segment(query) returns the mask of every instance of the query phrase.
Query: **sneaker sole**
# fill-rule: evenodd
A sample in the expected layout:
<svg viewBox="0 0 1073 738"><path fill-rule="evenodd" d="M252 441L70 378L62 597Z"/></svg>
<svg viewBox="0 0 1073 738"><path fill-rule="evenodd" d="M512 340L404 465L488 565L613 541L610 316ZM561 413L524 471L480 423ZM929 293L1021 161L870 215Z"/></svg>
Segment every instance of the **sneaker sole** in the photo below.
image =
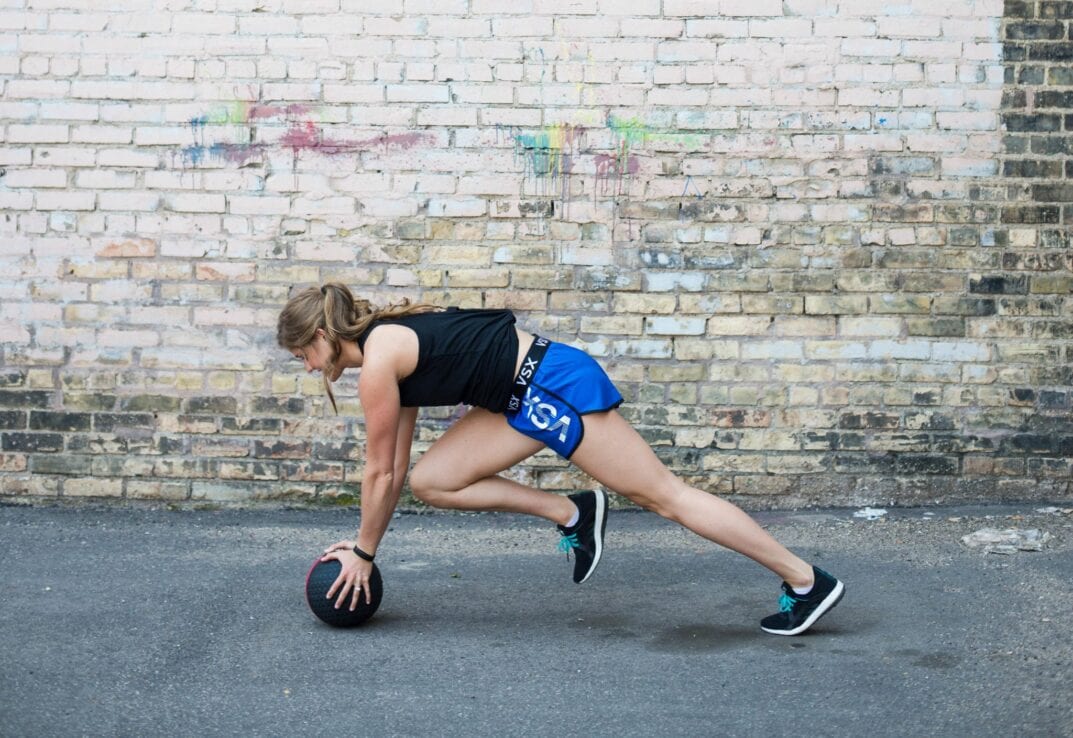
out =
<svg viewBox="0 0 1073 738"><path fill-rule="evenodd" d="M593 561L589 569L584 578L577 582L579 584L586 582L595 571L601 559L602 553L602 541L606 527L607 517L607 503L608 497L606 492L600 491L596 496L595 521L594 529L595 549Z"/></svg>
<svg viewBox="0 0 1073 738"><path fill-rule="evenodd" d="M829 595L822 601L808 618L799 626L791 630L775 630L761 627L765 632L778 635L791 636L799 634L807 630L821 617L837 605L842 598L845 592L845 587L841 581L837 581L835 587Z"/></svg>

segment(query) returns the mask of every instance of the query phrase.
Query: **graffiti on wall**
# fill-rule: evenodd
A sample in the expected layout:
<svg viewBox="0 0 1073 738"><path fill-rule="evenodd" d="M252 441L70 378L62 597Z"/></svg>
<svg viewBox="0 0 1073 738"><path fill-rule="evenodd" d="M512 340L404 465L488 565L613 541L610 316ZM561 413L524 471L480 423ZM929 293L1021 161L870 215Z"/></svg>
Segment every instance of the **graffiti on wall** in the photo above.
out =
<svg viewBox="0 0 1073 738"><path fill-rule="evenodd" d="M383 134L362 139L339 138L328 135L326 124L317 120L320 109L300 104L277 105L240 102L219 106L188 120L193 142L176 152L183 167L196 167L207 160L221 161L240 166L259 160L267 153L274 150L290 151L296 156L308 151L328 156L365 151L377 148L412 148L432 138L430 134L422 132ZM258 132L260 126L268 127L270 134L262 137ZM214 136L222 140L210 140L210 126Z"/></svg>
<svg viewBox="0 0 1073 738"><path fill-rule="evenodd" d="M578 189L582 196L590 196L594 202L609 202L614 221L629 210L633 182L642 172L646 146L652 144L669 145L696 150L702 147L707 140L700 134L660 131L636 118L619 118L609 114L601 127L588 127L563 123L534 131L504 126L497 127L497 143L509 142L513 146L515 159L522 173L522 196L554 199L553 211L563 218L569 217L569 208L575 189L571 184L571 179L581 177L582 183ZM589 144L590 134L601 133L600 139L611 141L600 148ZM586 195L586 178L589 191Z"/></svg>
<svg viewBox="0 0 1073 738"><path fill-rule="evenodd" d="M511 147L521 179L521 197L542 201L543 205L528 210L542 219L550 213L559 218L569 218L570 204L580 198L590 198L594 204L602 203L611 215L612 225L621 220L628 222L635 181L644 176L649 147L701 150L708 139L702 134L661 130L637 118L621 118L608 113L603 121L588 125L561 123L533 130L509 126L496 126L496 145ZM264 161L268 154L283 151L292 153L295 160L304 153L332 156L385 148L412 149L432 146L437 139L428 131L413 131L360 138L339 137L331 134L332 123L324 123L321 108L299 104L280 105L238 102L213 108L189 120L192 142L174 153L184 170L209 162L243 166ZM688 182L683 198L692 195Z"/></svg>

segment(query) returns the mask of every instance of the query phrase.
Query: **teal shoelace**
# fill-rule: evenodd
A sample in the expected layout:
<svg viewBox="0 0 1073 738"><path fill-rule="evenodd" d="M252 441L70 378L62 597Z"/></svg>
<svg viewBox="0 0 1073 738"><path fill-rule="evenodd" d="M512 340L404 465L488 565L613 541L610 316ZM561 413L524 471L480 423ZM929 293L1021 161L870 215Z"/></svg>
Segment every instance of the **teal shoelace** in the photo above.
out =
<svg viewBox="0 0 1073 738"><path fill-rule="evenodd" d="M780 597L779 604L780 612L791 612L796 602L794 598L784 593Z"/></svg>
<svg viewBox="0 0 1073 738"><path fill-rule="evenodd" d="M573 548L581 548L577 536L576 532L575 534L563 535L558 545L558 550L567 553Z"/></svg>

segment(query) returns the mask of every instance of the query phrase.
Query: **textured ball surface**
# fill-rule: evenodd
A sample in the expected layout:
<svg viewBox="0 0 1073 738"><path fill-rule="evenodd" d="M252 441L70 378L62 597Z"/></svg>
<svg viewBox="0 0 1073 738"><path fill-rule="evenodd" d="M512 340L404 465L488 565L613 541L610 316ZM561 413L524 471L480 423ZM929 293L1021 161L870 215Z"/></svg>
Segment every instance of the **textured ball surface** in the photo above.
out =
<svg viewBox="0 0 1073 738"><path fill-rule="evenodd" d="M314 615L327 624L337 627L354 627L364 622L375 613L381 602L383 591L382 579L379 571L374 563L369 584L372 600L370 604L365 601L364 592L360 595L356 610L349 610L349 598L339 609L335 609L335 602L338 597L338 593L331 599L326 598L327 593L339 575L342 567L338 560L320 561L318 557L309 571L306 582L306 599Z"/></svg>

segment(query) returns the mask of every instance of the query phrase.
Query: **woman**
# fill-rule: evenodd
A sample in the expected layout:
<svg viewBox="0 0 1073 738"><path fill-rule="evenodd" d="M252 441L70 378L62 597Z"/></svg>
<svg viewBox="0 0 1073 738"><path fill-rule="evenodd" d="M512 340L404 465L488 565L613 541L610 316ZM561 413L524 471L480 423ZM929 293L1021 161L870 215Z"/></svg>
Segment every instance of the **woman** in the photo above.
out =
<svg viewBox="0 0 1073 738"><path fill-rule="evenodd" d="M328 397L336 408L331 385L346 369L361 368L358 387L366 428L366 454L361 490L362 515L357 539L338 542L327 549L324 558L339 560L343 570L327 595L354 609L362 592L368 600L372 562L400 494L407 473L418 406L467 404L473 407L427 450L409 475L414 496L437 508L528 513L556 523L562 537L560 547L574 552L574 582L586 582L601 559L607 511L606 492L582 492L567 497L534 489L497 475L548 446L608 488L714 542L751 558L783 578L780 612L763 619L760 627L771 634L794 635L805 631L840 600L845 588L840 581L789 552L735 505L684 484L666 468L643 439L615 409L623 398L597 363L584 352L534 336L516 327L513 314L505 310L457 310L405 303L378 311L337 282L295 293L283 310L278 321L278 343L303 362L307 371L322 371Z"/></svg>

